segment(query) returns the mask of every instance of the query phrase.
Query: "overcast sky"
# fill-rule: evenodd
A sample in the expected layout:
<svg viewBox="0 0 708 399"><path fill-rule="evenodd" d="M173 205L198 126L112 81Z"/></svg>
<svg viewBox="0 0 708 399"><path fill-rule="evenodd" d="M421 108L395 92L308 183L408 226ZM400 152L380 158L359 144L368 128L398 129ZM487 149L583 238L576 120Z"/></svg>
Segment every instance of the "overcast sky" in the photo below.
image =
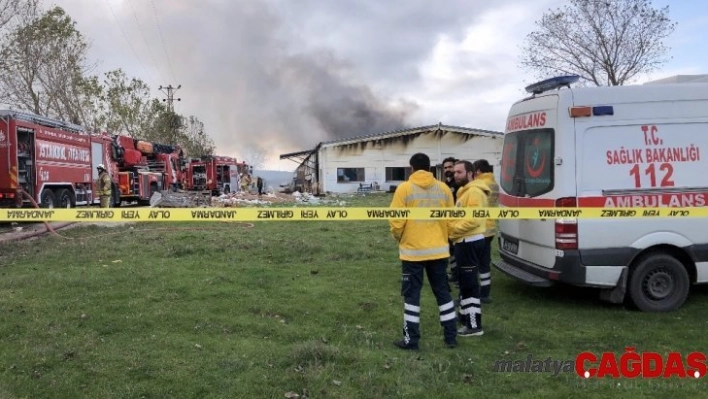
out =
<svg viewBox="0 0 708 399"><path fill-rule="evenodd" d="M63 7L77 23L77 27L92 43L90 58L99 62L96 74L120 67L151 85L155 97L164 98L159 85L183 85L176 95L182 99L175 107L179 113L200 117L214 141L219 155L243 156L243 148L253 141L269 150L268 168L293 171L295 162L278 160L279 154L308 149L327 139L387 131L404 126L443 124L502 131L509 108L533 78L518 67L519 46L545 10L564 4L558 0L441 0L55 0L46 2ZM704 39L708 23L708 1L672 1L670 17L679 24L670 41L673 60L660 71L643 79L648 80L679 74L708 73ZM670 0L654 1L657 6L665 6Z"/></svg>

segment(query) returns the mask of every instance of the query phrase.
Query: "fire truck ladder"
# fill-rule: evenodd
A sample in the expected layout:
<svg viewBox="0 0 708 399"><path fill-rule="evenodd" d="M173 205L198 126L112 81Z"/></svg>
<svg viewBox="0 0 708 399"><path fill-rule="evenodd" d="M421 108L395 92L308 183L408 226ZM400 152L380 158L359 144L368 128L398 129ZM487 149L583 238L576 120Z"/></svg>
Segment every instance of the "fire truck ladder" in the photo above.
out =
<svg viewBox="0 0 708 399"><path fill-rule="evenodd" d="M139 180L141 176L140 174L135 174L133 178L133 193L138 194L140 193L140 184Z"/></svg>

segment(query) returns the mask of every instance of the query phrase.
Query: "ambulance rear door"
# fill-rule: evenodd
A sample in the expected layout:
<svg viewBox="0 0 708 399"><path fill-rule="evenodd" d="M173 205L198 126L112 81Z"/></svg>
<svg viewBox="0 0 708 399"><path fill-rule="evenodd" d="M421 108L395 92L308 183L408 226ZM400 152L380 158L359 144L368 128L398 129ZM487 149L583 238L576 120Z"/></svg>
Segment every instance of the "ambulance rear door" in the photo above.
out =
<svg viewBox="0 0 708 399"><path fill-rule="evenodd" d="M567 106L560 105L572 102L572 91L568 90L539 95L517 103L512 107L507 123L502 155L500 186L500 205L507 207L576 207L575 162L575 139L573 124L567 113ZM546 268L554 268L558 248L577 248L577 227L575 219L563 220L550 218L531 220L500 220L500 250L506 254Z"/></svg>

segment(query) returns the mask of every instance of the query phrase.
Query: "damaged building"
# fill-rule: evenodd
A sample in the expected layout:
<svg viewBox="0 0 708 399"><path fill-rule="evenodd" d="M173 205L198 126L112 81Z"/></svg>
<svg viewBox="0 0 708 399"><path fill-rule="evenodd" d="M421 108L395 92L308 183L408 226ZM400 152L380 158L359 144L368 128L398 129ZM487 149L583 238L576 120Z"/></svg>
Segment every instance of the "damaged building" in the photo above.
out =
<svg viewBox="0 0 708 399"><path fill-rule="evenodd" d="M395 131L323 142L311 149L280 155L280 159L290 159L299 164L295 172L293 181L295 190L309 192L316 194L331 193L352 193L365 189L388 191L408 179L410 174L409 159L414 153L423 152L430 156L432 172L438 179L442 179L442 160L449 157L472 161L479 159L487 159L494 167L494 173L498 174L503 138L503 134L499 132L439 124Z"/></svg>

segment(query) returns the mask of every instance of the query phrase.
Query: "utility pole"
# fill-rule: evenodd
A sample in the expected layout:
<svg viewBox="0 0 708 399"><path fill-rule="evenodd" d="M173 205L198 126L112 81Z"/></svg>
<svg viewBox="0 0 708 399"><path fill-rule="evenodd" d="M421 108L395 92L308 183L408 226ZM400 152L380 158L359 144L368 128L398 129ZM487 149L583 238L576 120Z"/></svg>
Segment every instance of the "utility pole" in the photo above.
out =
<svg viewBox="0 0 708 399"><path fill-rule="evenodd" d="M171 137L170 144L174 146L176 143L176 139L177 135L176 132L178 125L177 115L174 111L173 103L175 100L174 93L182 87L179 84L175 89L171 84L165 87L161 86L158 88L168 97L162 101L167 102L169 113L170 111L170 131ZM176 101L181 101L181 98L177 98Z"/></svg>

